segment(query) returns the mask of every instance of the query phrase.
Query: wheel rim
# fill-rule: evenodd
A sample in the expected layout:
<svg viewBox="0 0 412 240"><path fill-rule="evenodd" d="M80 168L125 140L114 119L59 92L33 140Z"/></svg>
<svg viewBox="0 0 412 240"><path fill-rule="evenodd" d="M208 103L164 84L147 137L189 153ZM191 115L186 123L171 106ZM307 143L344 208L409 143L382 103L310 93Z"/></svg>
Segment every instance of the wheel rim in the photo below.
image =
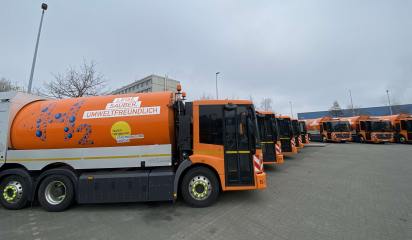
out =
<svg viewBox="0 0 412 240"><path fill-rule="evenodd" d="M3 190L3 198L9 203L15 203L19 201L22 197L23 193L23 188L21 183L17 181L12 181L8 183Z"/></svg>
<svg viewBox="0 0 412 240"><path fill-rule="evenodd" d="M66 187L64 183L60 181L52 181L46 186L45 191L45 198L48 203L52 205L57 205L61 203L65 200L66 196Z"/></svg>
<svg viewBox="0 0 412 240"><path fill-rule="evenodd" d="M210 180L206 177L201 175L198 175L191 179L189 186L189 192L192 198L196 199L197 200L203 200L207 199L210 195L212 191L212 188Z"/></svg>
<svg viewBox="0 0 412 240"><path fill-rule="evenodd" d="M403 143L404 143L406 139L404 138L406 137L400 137L400 142Z"/></svg>

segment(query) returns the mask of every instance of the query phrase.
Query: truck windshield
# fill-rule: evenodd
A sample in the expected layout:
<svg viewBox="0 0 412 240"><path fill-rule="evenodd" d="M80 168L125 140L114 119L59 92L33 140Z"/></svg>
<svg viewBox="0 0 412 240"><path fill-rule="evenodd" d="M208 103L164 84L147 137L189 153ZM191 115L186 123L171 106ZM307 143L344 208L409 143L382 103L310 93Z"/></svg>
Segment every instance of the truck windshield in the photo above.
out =
<svg viewBox="0 0 412 240"><path fill-rule="evenodd" d="M306 134L307 130L306 132L306 126L305 122L301 121L300 123L299 121L300 132L304 134Z"/></svg>
<svg viewBox="0 0 412 240"><path fill-rule="evenodd" d="M277 120L279 132L279 136L282 137L290 137L291 132L290 125L290 120L288 119L282 119L281 118L277 119Z"/></svg>
<svg viewBox="0 0 412 240"><path fill-rule="evenodd" d="M406 127L407 131L412 132L412 120L407 120L406 123Z"/></svg>
<svg viewBox="0 0 412 240"><path fill-rule="evenodd" d="M371 121L370 124L370 131L392 131L392 127L390 121Z"/></svg>
<svg viewBox="0 0 412 240"><path fill-rule="evenodd" d="M350 131L349 122L347 121L335 121L333 122L329 122L328 124L329 126L329 130L332 132L346 132Z"/></svg>
<svg viewBox="0 0 412 240"><path fill-rule="evenodd" d="M265 115L259 115L258 113L257 117L259 130L259 134L261 139L261 141L269 141L273 139L273 126L270 117Z"/></svg>
<svg viewBox="0 0 412 240"><path fill-rule="evenodd" d="M292 130L294 135L298 135L300 131L299 130L298 121L296 120L292 120Z"/></svg>
<svg viewBox="0 0 412 240"><path fill-rule="evenodd" d="M251 140L252 140L254 144L252 144L254 149L253 150L259 149L261 148L260 141L260 137L258 129L258 125L256 113L254 108L253 105L250 105L249 109L248 107L248 122L247 120L248 125L248 129L251 134Z"/></svg>

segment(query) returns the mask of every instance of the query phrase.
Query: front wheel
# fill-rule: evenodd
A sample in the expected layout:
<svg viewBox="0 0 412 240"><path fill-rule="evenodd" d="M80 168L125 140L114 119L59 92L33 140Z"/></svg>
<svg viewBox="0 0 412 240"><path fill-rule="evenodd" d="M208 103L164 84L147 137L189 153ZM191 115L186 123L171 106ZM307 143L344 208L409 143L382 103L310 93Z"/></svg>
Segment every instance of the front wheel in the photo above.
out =
<svg viewBox="0 0 412 240"><path fill-rule="evenodd" d="M212 205L217 199L220 191L219 182L215 174L209 169L205 167L194 167L187 172L183 178L181 184L181 190L182 196L185 202L194 207L206 207Z"/></svg>
<svg viewBox="0 0 412 240"><path fill-rule="evenodd" d="M1 193L0 200L1 204L7 209L16 210L24 208L27 204L29 197L28 195L29 185L24 177L17 175L12 175L3 179L0 184L0 195Z"/></svg>
<svg viewBox="0 0 412 240"><path fill-rule="evenodd" d="M400 136L399 138L399 142L402 143L406 143L406 138L404 136Z"/></svg>
<svg viewBox="0 0 412 240"><path fill-rule="evenodd" d="M57 212L62 211L66 209L70 206L73 201L74 197L74 189L72 181L67 177L63 175L52 175L47 177L41 182L38 193L38 199L41 206L46 210L52 212Z"/></svg>
<svg viewBox="0 0 412 240"><path fill-rule="evenodd" d="M360 143L365 143L365 140L363 136L361 136L360 139Z"/></svg>
<svg viewBox="0 0 412 240"><path fill-rule="evenodd" d="M326 136L323 136L322 138L322 142L326 143L327 141L327 140Z"/></svg>

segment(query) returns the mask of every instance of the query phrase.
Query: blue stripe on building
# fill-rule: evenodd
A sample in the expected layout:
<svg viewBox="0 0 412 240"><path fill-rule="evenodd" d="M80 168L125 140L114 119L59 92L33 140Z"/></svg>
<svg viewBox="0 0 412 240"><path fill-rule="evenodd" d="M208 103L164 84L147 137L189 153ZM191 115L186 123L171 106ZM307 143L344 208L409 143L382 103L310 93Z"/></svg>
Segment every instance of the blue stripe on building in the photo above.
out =
<svg viewBox="0 0 412 240"><path fill-rule="evenodd" d="M378 106L380 107L358 108L354 109L355 111L355 115L364 115L377 116L390 115L390 110L388 106ZM298 113L298 119L310 119L323 117L327 116L331 116L331 115L330 111L319 111L315 112L310 112ZM412 114L412 104L406 104L402 105L394 105L392 106L392 110L393 114L402 114L400 113L408 114ZM342 109L342 116L340 117L351 117L353 114L352 109Z"/></svg>

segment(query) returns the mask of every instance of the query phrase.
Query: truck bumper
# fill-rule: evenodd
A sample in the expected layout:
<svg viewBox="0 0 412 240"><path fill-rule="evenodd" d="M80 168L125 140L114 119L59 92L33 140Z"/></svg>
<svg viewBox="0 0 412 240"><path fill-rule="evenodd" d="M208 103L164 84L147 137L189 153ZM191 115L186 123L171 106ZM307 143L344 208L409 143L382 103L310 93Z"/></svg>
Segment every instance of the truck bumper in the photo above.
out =
<svg viewBox="0 0 412 240"><path fill-rule="evenodd" d="M277 154L276 157L276 164L279 165L284 163L284 156L281 154Z"/></svg>
<svg viewBox="0 0 412 240"><path fill-rule="evenodd" d="M266 189L267 185L266 178L266 174L267 173L264 172L256 174L256 189Z"/></svg>

